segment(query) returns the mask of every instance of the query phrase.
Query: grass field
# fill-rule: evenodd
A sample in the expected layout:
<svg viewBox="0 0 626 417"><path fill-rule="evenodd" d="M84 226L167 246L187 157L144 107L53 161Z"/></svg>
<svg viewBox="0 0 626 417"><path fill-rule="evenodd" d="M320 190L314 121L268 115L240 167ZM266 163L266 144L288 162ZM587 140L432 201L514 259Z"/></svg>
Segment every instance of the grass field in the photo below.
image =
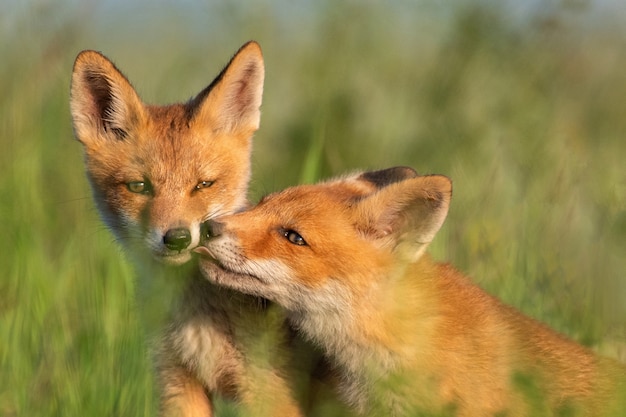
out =
<svg viewBox="0 0 626 417"><path fill-rule="evenodd" d="M145 325L139 318L132 267L96 214L84 175L80 145L72 137L68 104L69 79L74 58L80 49L100 49L117 63L148 102L161 103L186 100L210 82L234 51L247 39L256 39L264 49L267 71L261 128L255 138L251 199L298 182L308 182L354 169L409 165L424 173L442 173L454 179L454 195L450 215L431 249L436 258L451 261L490 292L582 343L626 361L626 62L626 17L616 12L604 15L584 2L562 2L534 12L496 2L393 2L385 8L374 2L317 3L256 1L208 5L140 2L122 7L123 2L11 1L0 6L0 217L4 225L0 255L0 416L153 416L155 397Z"/></svg>

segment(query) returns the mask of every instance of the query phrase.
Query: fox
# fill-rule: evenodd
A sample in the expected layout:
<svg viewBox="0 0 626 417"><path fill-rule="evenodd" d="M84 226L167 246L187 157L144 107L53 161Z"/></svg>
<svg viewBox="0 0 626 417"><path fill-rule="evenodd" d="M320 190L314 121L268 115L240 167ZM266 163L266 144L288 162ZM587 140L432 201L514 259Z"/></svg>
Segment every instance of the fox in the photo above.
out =
<svg viewBox="0 0 626 417"><path fill-rule="evenodd" d="M258 43L251 41L242 46L213 81L188 102L168 105L145 105L129 81L109 59L97 51L84 50L76 57L71 78L70 107L75 138L83 145L86 172L97 208L103 220L137 268L140 284L146 281L145 287L157 287L156 280L161 279L174 286L174 294L162 292L156 296L164 299L171 296L174 300L168 307L168 318L155 349L157 378L160 388L159 413L163 416L205 417L214 415L217 398L233 401L242 411L242 415L301 416L301 411L287 376L289 372L288 355L281 350L287 341L281 338L284 321L266 301L258 297L245 295L216 286L201 276L193 249L199 245L201 226L207 219L239 211L248 204L247 193L251 172L252 138L259 127L265 69L262 52ZM276 356L257 354L265 348L263 342L272 331L277 334L272 350Z"/></svg>
<svg viewBox="0 0 626 417"><path fill-rule="evenodd" d="M526 316L487 293L449 263L435 261L426 251L446 219L452 195L452 181L444 175L419 175L410 167L397 167L292 187L263 197L257 205L247 210L205 221L202 243L196 248L204 277L212 283L250 295L264 297L282 306L295 329L319 347L335 371L336 390L356 415L379 416L618 416L626 410L626 366L614 359L601 357L536 320Z"/></svg>

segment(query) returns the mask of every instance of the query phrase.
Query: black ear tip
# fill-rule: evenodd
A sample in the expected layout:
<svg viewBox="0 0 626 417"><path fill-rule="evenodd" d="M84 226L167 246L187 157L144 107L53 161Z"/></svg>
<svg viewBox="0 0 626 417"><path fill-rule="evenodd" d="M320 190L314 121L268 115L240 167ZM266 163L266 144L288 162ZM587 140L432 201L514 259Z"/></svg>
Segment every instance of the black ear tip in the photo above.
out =
<svg viewBox="0 0 626 417"><path fill-rule="evenodd" d="M401 180L418 177L419 175L416 170L412 168L407 166L400 166L396 167L390 168L388 170L395 174L400 180Z"/></svg>
<svg viewBox="0 0 626 417"><path fill-rule="evenodd" d="M372 183L379 188L408 179L417 177L418 173L412 168L404 166L399 166L386 169L362 173L360 177L364 180Z"/></svg>

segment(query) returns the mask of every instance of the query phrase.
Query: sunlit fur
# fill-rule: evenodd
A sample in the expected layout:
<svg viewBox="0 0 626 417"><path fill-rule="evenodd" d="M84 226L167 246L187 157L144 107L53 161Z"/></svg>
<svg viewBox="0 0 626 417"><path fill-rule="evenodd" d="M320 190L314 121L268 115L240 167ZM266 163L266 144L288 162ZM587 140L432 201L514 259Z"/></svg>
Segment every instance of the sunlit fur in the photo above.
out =
<svg viewBox="0 0 626 417"><path fill-rule="evenodd" d="M435 262L424 252L445 219L451 198L451 181L443 176L410 176L381 184L370 194L352 190L343 180L295 187L265 198L251 210L209 221L210 236L198 250L207 259L200 264L208 279L238 291L268 297L285 307L294 326L321 347L339 372L338 389L355 411L365 415L411 416L415 415L508 416L565 415L617 415L626 372L620 363L594 356L590 351L491 297L450 265ZM295 246L286 236L285 230L297 232L308 244Z"/></svg>
<svg viewBox="0 0 626 417"><path fill-rule="evenodd" d="M259 47L252 43L248 45L212 84L187 103L157 106L143 104L132 86L107 58L94 51L83 51L76 59L72 78L71 107L76 137L84 146L87 171L98 207L106 223L124 244L133 243L136 251L145 251L163 263L178 264L189 261L191 250L199 243L199 226L202 221L214 216L226 214L245 205L250 172L251 138L259 123L264 71ZM191 243L182 250L170 250L163 242L164 233L173 228L187 228L191 233ZM132 193L126 185L134 181L145 181L151 184L153 194ZM203 181L212 181L213 185L207 188L195 189Z"/></svg>
<svg viewBox="0 0 626 417"><path fill-rule="evenodd" d="M84 146L86 167L96 203L105 222L128 251L128 255L143 273L139 281L150 281L162 278L171 282L181 282L183 288L159 348L157 368L161 388L161 414L167 416L210 416L213 412L213 397L218 394L236 401L247 415L298 416L300 412L285 378L288 354L280 354L282 340L277 338L269 357L275 352L280 359L270 361L275 367L256 362L252 352L259 352L259 342L281 325L261 300L216 287L200 277L196 268L167 269L161 264L178 265L188 262L200 239L200 224L208 218L231 213L244 207L250 173L251 136L258 129L264 76L263 58L258 44L251 42L242 47L227 66L209 86L187 103L159 106L144 104L128 81L110 61L98 52L84 51L79 54L74 65L71 89L71 110L76 137ZM190 240L179 248L167 246L164 239L167 231L177 229L188 229ZM133 192L128 183L144 182L150 186L145 193ZM154 294L161 300L172 298L172 293ZM278 402L267 402L268 397Z"/></svg>

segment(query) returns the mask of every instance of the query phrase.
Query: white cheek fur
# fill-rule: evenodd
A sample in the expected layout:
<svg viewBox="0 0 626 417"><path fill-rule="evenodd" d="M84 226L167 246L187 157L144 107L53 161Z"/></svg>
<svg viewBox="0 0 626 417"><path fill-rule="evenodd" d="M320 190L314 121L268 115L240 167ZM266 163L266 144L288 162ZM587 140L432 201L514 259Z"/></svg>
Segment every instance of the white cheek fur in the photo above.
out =
<svg viewBox="0 0 626 417"><path fill-rule="evenodd" d="M303 300L303 294L294 278L295 274L288 266L281 262L273 259L265 260L253 260L242 258L235 265L234 271L254 276L259 280L255 282L249 282L249 285L254 285L258 290L258 294L274 301L288 309L296 308Z"/></svg>
<svg viewBox="0 0 626 417"><path fill-rule="evenodd" d="M209 241L206 245L213 257L217 259L226 269L236 273L256 277L240 280L236 283L232 282L227 285L271 299L289 310L307 312L324 312L346 311L349 304L349 290L337 280L330 279L312 288L296 278L303 271L295 271L288 265L276 258L256 259L247 257L242 251L240 242L235 236L224 234L213 240Z"/></svg>

